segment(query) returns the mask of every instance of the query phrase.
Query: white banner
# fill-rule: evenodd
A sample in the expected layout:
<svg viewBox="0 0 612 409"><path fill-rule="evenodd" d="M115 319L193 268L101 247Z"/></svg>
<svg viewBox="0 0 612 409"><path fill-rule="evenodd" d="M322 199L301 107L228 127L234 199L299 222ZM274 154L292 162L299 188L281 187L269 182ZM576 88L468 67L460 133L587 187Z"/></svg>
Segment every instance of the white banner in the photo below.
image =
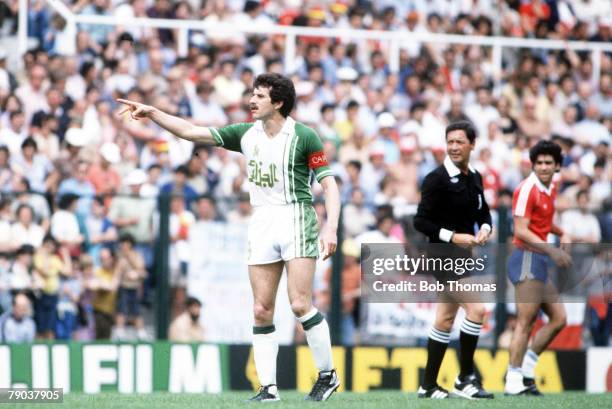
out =
<svg viewBox="0 0 612 409"><path fill-rule="evenodd" d="M217 222L197 222L190 230L191 259L189 265L187 288L188 294L199 299L203 304L201 319L207 342L250 344L252 339L253 315L253 300L246 263L247 245L247 226ZM274 321L280 344L291 344L293 340L295 319L290 309L287 293L286 274L282 276L277 296Z"/></svg>
<svg viewBox="0 0 612 409"><path fill-rule="evenodd" d="M379 337L390 337L404 340L428 337L429 331L435 320L436 303L368 303L366 306L366 313L364 329L364 338ZM486 323L481 332L481 337L491 332L493 325L493 319L492 312L495 304L485 304L487 317L485 321ZM458 339L460 325L465 316L464 309L460 308L457 314L451 335L451 339Z"/></svg>
<svg viewBox="0 0 612 409"><path fill-rule="evenodd" d="M612 392L612 347L593 347L588 349L587 354L587 392L596 393Z"/></svg>

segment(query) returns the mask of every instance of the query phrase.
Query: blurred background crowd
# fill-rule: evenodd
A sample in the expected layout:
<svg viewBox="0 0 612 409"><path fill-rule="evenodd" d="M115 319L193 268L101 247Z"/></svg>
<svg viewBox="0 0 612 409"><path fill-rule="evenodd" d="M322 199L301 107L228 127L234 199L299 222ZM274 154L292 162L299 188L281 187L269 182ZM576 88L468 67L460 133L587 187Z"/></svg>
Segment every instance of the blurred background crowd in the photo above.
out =
<svg viewBox="0 0 612 409"><path fill-rule="evenodd" d="M609 243L612 235L611 195L612 55L603 52L598 74L590 54L568 50L504 49L502 73L494 72L491 48L481 46L401 43L399 72L391 72L384 42L300 36L294 72L285 72L284 37L190 31L188 56L177 55L177 34L174 30L95 25L79 26L74 56L67 52L66 21L40 0L30 0L28 36L37 43L16 64L14 50L0 47L0 309L6 322L12 310L25 312L30 303L35 323L9 333L49 339L123 339L127 323L134 325L137 338L150 339L145 317L151 302L153 251L158 229L156 199L160 193L172 193L170 224L170 273L173 290L172 316L179 320L170 335L192 331L201 338L201 328L193 328L201 303L185 297L189 228L197 221L247 222L250 215L244 159L238 154L179 140L148 121L133 121L119 114L118 97L147 103L200 125L217 126L251 120L248 104L253 77L267 71L289 74L294 81L298 98L293 117L318 131L341 189L344 218L343 314L351 320L343 329L347 342L355 342L359 314L359 243L414 240L410 219L416 212L422 178L445 158L444 128L451 120L469 119L479 131L472 164L483 176L486 198L497 218L497 208L510 206L512 191L531 171L527 149L540 139L553 139L562 146L565 157L559 177L558 220L577 243ZM608 0L512 1L484 0L348 0L324 1L182 0L63 0L73 12L92 15L202 20L244 26L286 25L611 42L612 6ZM0 3L0 38L16 33L19 10L17 0ZM320 265L315 286L318 306L325 311L329 303L330 264ZM315 208L324 221L320 187L314 186ZM610 308L598 309L594 317L605 321Z"/></svg>

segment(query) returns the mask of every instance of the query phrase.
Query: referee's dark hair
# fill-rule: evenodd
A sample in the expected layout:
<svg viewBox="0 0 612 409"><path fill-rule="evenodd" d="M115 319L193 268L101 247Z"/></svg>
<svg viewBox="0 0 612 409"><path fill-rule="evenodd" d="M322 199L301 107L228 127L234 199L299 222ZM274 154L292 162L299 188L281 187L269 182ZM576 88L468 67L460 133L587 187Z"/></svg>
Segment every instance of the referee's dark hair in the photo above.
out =
<svg viewBox="0 0 612 409"><path fill-rule="evenodd" d="M253 88L263 87L269 89L269 93L272 103L284 102L279 111L283 117L287 117L291 112L295 106L296 94L295 88L293 82L288 78L282 75L275 73L264 73L257 76L253 84Z"/></svg>
<svg viewBox="0 0 612 409"><path fill-rule="evenodd" d="M548 155L552 156L556 164L560 165L563 160L562 150L560 146L556 143L551 141L545 140L540 140L537 144L532 147L529 152L529 157L533 167L539 155Z"/></svg>
<svg viewBox="0 0 612 409"><path fill-rule="evenodd" d="M471 122L464 120L460 120L462 121L457 121L452 123L448 125L445 131L445 138L447 138L449 133L456 130L460 130L464 131L470 143L473 144L476 138L476 131L474 127Z"/></svg>

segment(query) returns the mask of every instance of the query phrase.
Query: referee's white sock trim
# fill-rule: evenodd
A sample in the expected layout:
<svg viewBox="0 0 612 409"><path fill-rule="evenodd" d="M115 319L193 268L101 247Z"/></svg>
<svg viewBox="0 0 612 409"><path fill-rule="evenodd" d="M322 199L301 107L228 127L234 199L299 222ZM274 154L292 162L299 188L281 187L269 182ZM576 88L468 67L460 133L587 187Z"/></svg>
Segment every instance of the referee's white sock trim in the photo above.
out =
<svg viewBox="0 0 612 409"><path fill-rule="evenodd" d="M475 336L479 336L482 326L482 324L472 322L466 318L462 321L462 322L460 330L465 333L471 335Z"/></svg>
<svg viewBox="0 0 612 409"><path fill-rule="evenodd" d="M439 330L432 326L429 333L429 338L430 338L438 342L448 344L450 341L450 332L447 332Z"/></svg>

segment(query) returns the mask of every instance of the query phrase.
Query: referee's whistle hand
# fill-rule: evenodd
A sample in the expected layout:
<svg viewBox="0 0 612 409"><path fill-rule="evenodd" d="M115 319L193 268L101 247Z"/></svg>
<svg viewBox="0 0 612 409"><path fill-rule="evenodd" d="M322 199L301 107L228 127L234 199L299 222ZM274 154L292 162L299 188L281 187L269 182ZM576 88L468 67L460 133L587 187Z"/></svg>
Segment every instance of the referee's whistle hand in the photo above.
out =
<svg viewBox="0 0 612 409"><path fill-rule="evenodd" d="M476 236L475 240L478 245L484 246L487 242L490 236L490 230L482 229L480 229Z"/></svg>
<svg viewBox="0 0 612 409"><path fill-rule="evenodd" d="M467 249L471 249L475 246L479 244L475 237L476 236L470 235L472 234L454 233L451 242L463 248Z"/></svg>

